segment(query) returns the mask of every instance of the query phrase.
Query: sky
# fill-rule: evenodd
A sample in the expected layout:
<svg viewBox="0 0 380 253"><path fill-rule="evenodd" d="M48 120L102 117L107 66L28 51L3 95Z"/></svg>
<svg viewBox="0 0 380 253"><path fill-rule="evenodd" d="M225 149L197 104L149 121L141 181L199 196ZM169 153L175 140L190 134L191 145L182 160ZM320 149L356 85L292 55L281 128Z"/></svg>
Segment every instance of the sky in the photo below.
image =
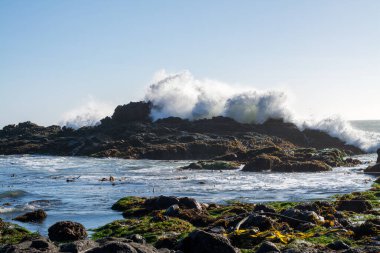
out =
<svg viewBox="0 0 380 253"><path fill-rule="evenodd" d="M301 117L326 117L332 115L340 115L347 119L380 119L380 1L374 0L280 0L196 0L188 1L166 0L155 1L77 0L56 1L40 0L0 0L0 126L29 120L42 125L58 124L67 112L91 102L111 107L142 99L155 73L163 69L170 73L189 70L195 78L216 80L235 86L245 86L260 90L281 90L287 92L291 109Z"/></svg>

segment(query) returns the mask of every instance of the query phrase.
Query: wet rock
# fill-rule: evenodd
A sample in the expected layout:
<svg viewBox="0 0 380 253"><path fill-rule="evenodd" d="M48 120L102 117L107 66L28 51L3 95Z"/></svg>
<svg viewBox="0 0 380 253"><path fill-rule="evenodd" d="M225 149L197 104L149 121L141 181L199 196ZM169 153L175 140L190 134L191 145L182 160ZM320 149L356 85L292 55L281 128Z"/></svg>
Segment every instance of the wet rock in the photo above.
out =
<svg viewBox="0 0 380 253"><path fill-rule="evenodd" d="M159 210L166 209L173 205L177 204L178 206L179 202L179 199L175 197L169 196L161 196L163 195L160 196L147 199L146 198L144 205L145 205L147 209L155 210Z"/></svg>
<svg viewBox="0 0 380 253"><path fill-rule="evenodd" d="M281 163L281 159L275 156L268 155L264 154L261 154L253 159L249 162L243 167L243 171L252 172L258 172L267 170L271 170L273 167L278 165Z"/></svg>
<svg viewBox="0 0 380 253"><path fill-rule="evenodd" d="M330 166L325 163L320 161L312 160L313 161L299 162L292 162L282 163L272 168L272 171L279 172L318 172L331 171L332 169Z"/></svg>
<svg viewBox="0 0 380 253"><path fill-rule="evenodd" d="M172 237L163 237L165 238L161 238L153 245L158 249L164 249L162 248L172 249L176 248L178 243L177 239Z"/></svg>
<svg viewBox="0 0 380 253"><path fill-rule="evenodd" d="M380 177L378 177L374 182L378 184L380 184Z"/></svg>
<svg viewBox="0 0 380 253"><path fill-rule="evenodd" d="M155 248L153 246L131 242L127 242L120 240L110 240L112 241L107 241L102 245L98 247L92 249L88 251L85 252L88 253L116 253L114 252L121 253L158 253L159 251Z"/></svg>
<svg viewBox="0 0 380 253"><path fill-rule="evenodd" d="M273 243L268 241L266 241L262 243L255 253L271 253L280 252L280 251L277 246Z"/></svg>
<svg viewBox="0 0 380 253"><path fill-rule="evenodd" d="M45 211L41 209L38 210L26 213L22 215L18 216L15 218L13 219L22 222L42 222L45 218L46 220L47 215Z"/></svg>
<svg viewBox="0 0 380 253"><path fill-rule="evenodd" d="M79 253L87 250L99 246L97 245L99 244L92 240L80 240L72 242L63 244L60 246L60 250L61 252L74 253Z"/></svg>
<svg viewBox="0 0 380 253"><path fill-rule="evenodd" d="M354 197L356 198L348 199L342 199L337 202L336 209L340 211L349 211L358 213L362 213L373 209L373 208L370 202L367 200L361 197Z"/></svg>
<svg viewBox="0 0 380 253"><path fill-rule="evenodd" d="M200 161L196 163L191 163L190 165L180 168L186 170L188 169L193 170L236 170L240 168L240 164L235 162L225 161Z"/></svg>
<svg viewBox="0 0 380 253"><path fill-rule="evenodd" d="M87 237L87 233L83 225L79 223L70 221L60 221L62 222L58 222L51 226L48 230L48 234L49 238L53 241L62 242L72 241L85 239Z"/></svg>
<svg viewBox="0 0 380 253"><path fill-rule="evenodd" d="M327 247L333 250L343 250L350 249L350 246L345 243L346 242L340 241L335 241L335 242L328 244Z"/></svg>
<svg viewBox="0 0 380 253"><path fill-rule="evenodd" d="M180 250L181 250L185 253L216 253L214 252L223 253L236 253L241 251L233 247L228 239L220 235L204 232L206 231L196 230L188 235L182 242L180 246Z"/></svg>
<svg viewBox="0 0 380 253"><path fill-rule="evenodd" d="M380 149L378 149L377 152L378 157L377 158L377 163L380 163Z"/></svg>
<svg viewBox="0 0 380 253"><path fill-rule="evenodd" d="M364 173L370 174L374 174L376 175L380 174L380 163L378 163L372 166L367 167L364 171Z"/></svg>

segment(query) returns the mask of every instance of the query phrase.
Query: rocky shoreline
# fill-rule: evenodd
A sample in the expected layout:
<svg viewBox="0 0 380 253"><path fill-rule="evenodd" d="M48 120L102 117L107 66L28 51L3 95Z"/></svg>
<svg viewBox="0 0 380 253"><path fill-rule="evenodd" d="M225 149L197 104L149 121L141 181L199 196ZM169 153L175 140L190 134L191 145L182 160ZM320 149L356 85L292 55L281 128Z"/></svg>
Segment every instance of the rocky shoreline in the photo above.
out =
<svg viewBox="0 0 380 253"><path fill-rule="evenodd" d="M305 203L295 202L278 202L262 204L252 204L235 202L224 205L200 203L194 199L185 197L181 198L166 196L147 198L130 196L120 199L111 208L121 212L124 218L113 222L94 230L89 240L87 232L81 224L68 221L58 222L49 228L49 239L11 223L0 221L0 252L8 253L29 252L39 253L46 252L100 252L165 253L201 253L224 252L267 253L271 252L296 253L333 252L356 253L376 253L380 251L380 177L374 181L372 188L364 192L358 192L337 196L329 201L318 201ZM32 214L24 215L23 222L36 222L38 217L43 219L46 215L39 210Z"/></svg>
<svg viewBox="0 0 380 253"><path fill-rule="evenodd" d="M28 122L5 126L0 132L0 154L6 155L15 154L37 154L69 156L114 157L130 159L186 160L197 160L212 159L223 156L236 157L236 161L248 161L257 150L269 147L274 147L290 153L295 149L306 148L312 148L319 150L330 148L336 148L349 155L364 153L359 148L346 144L340 140L318 130L306 129L300 130L293 124L287 123L280 119L270 119L262 124L243 124L226 117L218 117L193 121L172 117L158 120L154 122L150 119L152 104L148 102L132 102L126 105L118 106L111 117L104 118L98 126L81 128L76 130L66 127L54 126L44 127Z"/></svg>

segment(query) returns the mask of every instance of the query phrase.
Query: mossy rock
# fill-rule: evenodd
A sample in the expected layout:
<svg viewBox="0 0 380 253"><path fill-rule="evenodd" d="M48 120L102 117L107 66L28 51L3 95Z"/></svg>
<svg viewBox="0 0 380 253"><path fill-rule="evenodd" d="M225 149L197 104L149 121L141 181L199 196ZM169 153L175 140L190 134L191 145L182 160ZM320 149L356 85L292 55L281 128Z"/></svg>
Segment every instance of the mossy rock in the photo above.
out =
<svg viewBox="0 0 380 253"><path fill-rule="evenodd" d="M184 237L194 229L193 225L186 221L176 218L168 218L162 221L157 221L153 218L147 216L139 219L128 219L115 221L99 228L94 230L96 231L92 236L93 239L98 239L111 236L114 237L124 237L129 235L138 234L142 235L146 239L148 243L155 243L159 239L163 237L167 237L169 235L178 239Z"/></svg>
<svg viewBox="0 0 380 253"><path fill-rule="evenodd" d="M122 198L115 203L112 207L113 210L120 211L125 211L131 209L136 208L144 204L145 200L145 198L130 196Z"/></svg>
<svg viewBox="0 0 380 253"><path fill-rule="evenodd" d="M191 163L190 165L183 167L182 168L182 169L187 170L187 169L194 170L236 170L240 168L240 164L235 162L227 161L200 161L196 163Z"/></svg>
<svg viewBox="0 0 380 253"><path fill-rule="evenodd" d="M21 242L24 238L29 237L31 237L36 234L34 234L22 227L12 223L4 222L0 219L0 235L1 233L0 240L0 244L16 244Z"/></svg>

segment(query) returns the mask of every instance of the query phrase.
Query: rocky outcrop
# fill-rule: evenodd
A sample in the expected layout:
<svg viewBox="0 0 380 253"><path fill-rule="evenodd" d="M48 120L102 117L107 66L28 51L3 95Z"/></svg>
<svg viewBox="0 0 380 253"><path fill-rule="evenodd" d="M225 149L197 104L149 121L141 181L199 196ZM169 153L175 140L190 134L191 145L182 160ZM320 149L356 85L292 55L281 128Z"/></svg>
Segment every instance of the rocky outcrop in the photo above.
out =
<svg viewBox="0 0 380 253"><path fill-rule="evenodd" d="M152 122L150 118L152 104L148 102L132 102L126 105L118 106L113 115L102 120L100 125L92 127L83 127L77 130L56 126L44 127L28 122L7 126L0 130L0 154L40 154L78 156L113 157L136 159L187 159L202 160L215 158L220 161L222 157L230 161L239 161L252 159L252 151L268 147L274 147L284 150L293 149L297 147L313 147L318 149L331 148L338 148L348 154L358 154L362 151L322 132L308 129L301 131L294 124L286 123L281 120L269 120L263 124L243 124L226 117L215 117L211 119L204 119L191 121L173 117Z"/></svg>
<svg viewBox="0 0 380 253"><path fill-rule="evenodd" d="M22 222L42 222L45 218L46 220L47 215L45 211L41 209L38 210L26 213L22 215L16 217L14 220Z"/></svg>

